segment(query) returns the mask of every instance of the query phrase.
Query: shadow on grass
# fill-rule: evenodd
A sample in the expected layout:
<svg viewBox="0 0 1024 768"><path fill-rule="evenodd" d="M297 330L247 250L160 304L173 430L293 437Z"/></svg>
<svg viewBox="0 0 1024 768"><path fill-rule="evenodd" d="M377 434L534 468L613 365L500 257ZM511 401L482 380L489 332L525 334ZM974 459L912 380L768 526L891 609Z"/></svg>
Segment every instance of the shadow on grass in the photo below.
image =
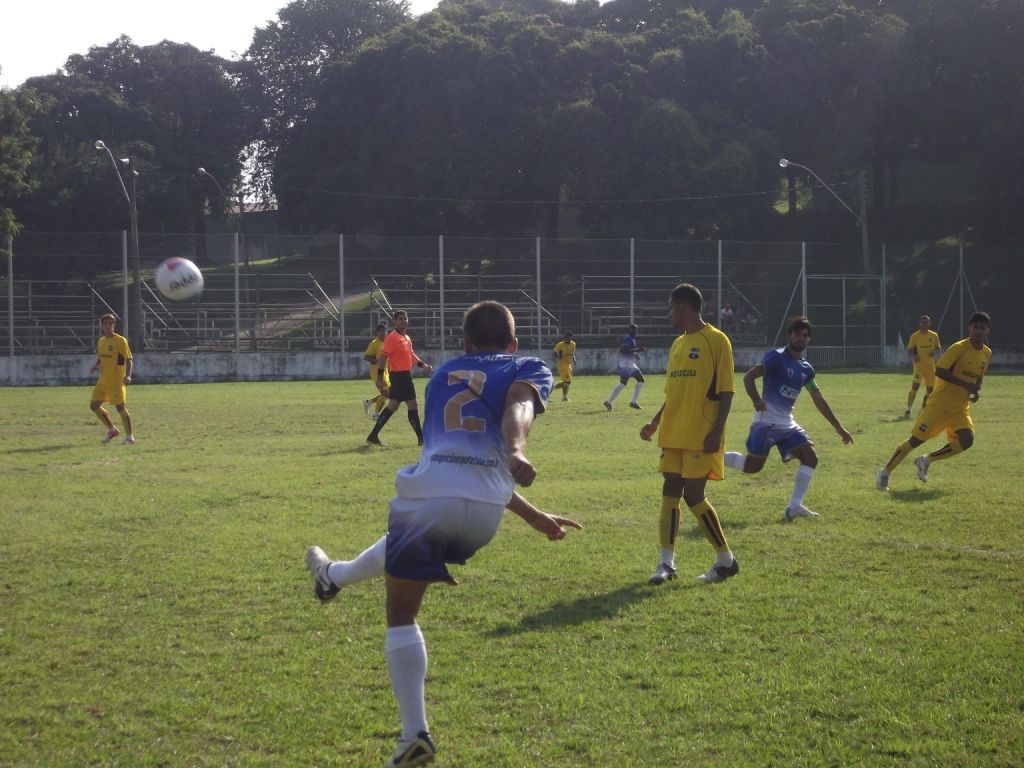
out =
<svg viewBox="0 0 1024 768"><path fill-rule="evenodd" d="M486 634L492 637L504 637L530 631L538 631L548 627L562 627L615 618L624 608L657 595L660 590L645 583L635 583L620 588L612 592L580 598L570 602L559 602L536 614L522 618L518 624L506 624L496 627Z"/></svg>
<svg viewBox="0 0 1024 768"><path fill-rule="evenodd" d="M916 502L927 501L935 499L940 499L948 495L946 491L934 489L892 490L890 487L889 496L894 500L900 502Z"/></svg>
<svg viewBox="0 0 1024 768"><path fill-rule="evenodd" d="M11 455L16 454L43 453L48 453L66 450L75 446L68 444L58 444L56 445L41 446L21 448L15 448L4 450L0 450L0 454L7 454Z"/></svg>

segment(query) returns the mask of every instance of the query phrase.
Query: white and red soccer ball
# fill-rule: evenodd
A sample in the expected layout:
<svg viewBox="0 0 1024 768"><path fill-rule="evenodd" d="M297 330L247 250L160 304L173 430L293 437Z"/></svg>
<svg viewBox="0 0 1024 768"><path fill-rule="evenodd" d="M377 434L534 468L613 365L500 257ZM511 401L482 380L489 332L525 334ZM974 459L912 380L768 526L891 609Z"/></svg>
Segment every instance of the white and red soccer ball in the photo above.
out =
<svg viewBox="0 0 1024 768"><path fill-rule="evenodd" d="M186 301L197 297L202 293L204 286L204 279L202 273L196 265L190 260L178 257L171 257L162 262L158 267L155 274L155 279L159 292L172 301Z"/></svg>

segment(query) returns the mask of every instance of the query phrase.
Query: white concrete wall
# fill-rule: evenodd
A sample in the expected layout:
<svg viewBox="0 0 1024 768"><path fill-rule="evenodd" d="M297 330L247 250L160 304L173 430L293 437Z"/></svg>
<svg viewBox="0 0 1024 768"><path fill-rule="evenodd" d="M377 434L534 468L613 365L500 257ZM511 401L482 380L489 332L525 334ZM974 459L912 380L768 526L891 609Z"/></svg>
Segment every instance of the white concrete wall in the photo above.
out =
<svg viewBox="0 0 1024 768"><path fill-rule="evenodd" d="M360 353L346 352L294 351L287 352L203 353L199 354L152 352L136 355L133 380L137 383L187 383L234 381L327 380L366 378L369 368ZM0 358L0 386L91 386L97 377L90 372L95 355L26 355ZM617 351L610 349L578 349L575 373L616 375L617 370ZM667 348L643 352L641 366L644 371L652 374L663 373L667 364ZM736 369L741 372L757 363L766 351L764 347L739 347L734 350ZM997 351L993 355L993 365L1006 368L1024 368L1024 353ZM897 347L889 347L885 355L886 367L911 369L905 353ZM420 355L435 365L443 361L437 350L417 350ZM545 352L544 359L553 366L551 352ZM455 352L449 349L444 358L454 357ZM534 350L523 350L523 354L534 354Z"/></svg>

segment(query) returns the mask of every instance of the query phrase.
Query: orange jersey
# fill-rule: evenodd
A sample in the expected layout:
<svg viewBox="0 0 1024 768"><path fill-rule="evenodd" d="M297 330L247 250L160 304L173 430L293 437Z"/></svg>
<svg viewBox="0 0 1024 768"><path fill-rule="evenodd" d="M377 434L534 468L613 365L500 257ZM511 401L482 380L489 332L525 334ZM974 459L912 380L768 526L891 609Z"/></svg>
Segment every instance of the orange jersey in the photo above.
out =
<svg viewBox="0 0 1024 768"><path fill-rule="evenodd" d="M392 372L407 372L411 371L413 364L419 360L413 351L411 338L406 334L402 334L393 329L385 339L381 354L387 361L388 370Z"/></svg>

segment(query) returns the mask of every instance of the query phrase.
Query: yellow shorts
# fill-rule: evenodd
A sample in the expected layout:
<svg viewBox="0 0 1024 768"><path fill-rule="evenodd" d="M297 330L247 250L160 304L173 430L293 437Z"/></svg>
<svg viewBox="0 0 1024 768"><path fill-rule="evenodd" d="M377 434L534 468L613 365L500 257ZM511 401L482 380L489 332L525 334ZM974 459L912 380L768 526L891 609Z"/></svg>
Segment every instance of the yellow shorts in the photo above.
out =
<svg viewBox="0 0 1024 768"><path fill-rule="evenodd" d="M115 405L123 405L126 401L126 388L124 384L114 384L100 381L96 384L93 390L91 398L91 402L108 402Z"/></svg>
<svg viewBox="0 0 1024 768"><path fill-rule="evenodd" d="M385 388L390 388L390 378L389 371L385 369L383 380ZM369 377L371 381L376 385L377 378L375 373L371 373Z"/></svg>
<svg viewBox="0 0 1024 768"><path fill-rule="evenodd" d="M663 448L658 467L658 471L664 473L678 474L685 479L696 479L705 478L711 480L724 480L724 451L709 453L700 451Z"/></svg>
<svg viewBox="0 0 1024 768"><path fill-rule="evenodd" d="M934 388L936 382L935 365L923 366L915 364L913 370L913 383L919 385L923 382L927 388Z"/></svg>
<svg viewBox="0 0 1024 768"><path fill-rule="evenodd" d="M913 427L911 435L920 441L926 441L937 437L945 431L949 439L953 439L957 431L967 429L974 432L974 426L968 409L959 407L953 408L944 407L942 403L936 402L929 402L921 411Z"/></svg>
<svg viewBox="0 0 1024 768"><path fill-rule="evenodd" d="M572 374L573 370L571 365L567 366L558 365L558 372L560 379L564 382L571 383L572 379Z"/></svg>

